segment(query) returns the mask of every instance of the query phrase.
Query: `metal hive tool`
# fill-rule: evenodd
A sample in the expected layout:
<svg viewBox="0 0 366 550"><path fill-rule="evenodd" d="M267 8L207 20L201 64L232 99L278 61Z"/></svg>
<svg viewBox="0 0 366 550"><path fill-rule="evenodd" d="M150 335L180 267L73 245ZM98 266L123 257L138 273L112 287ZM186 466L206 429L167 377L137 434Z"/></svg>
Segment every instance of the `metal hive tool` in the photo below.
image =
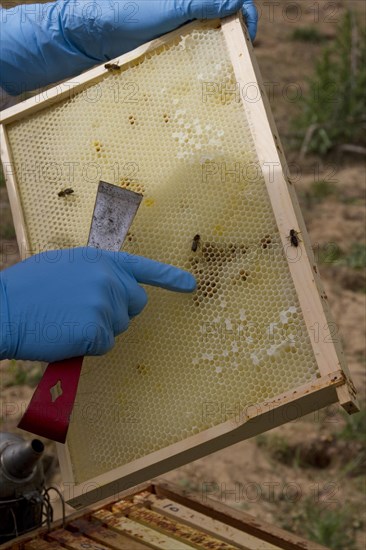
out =
<svg viewBox="0 0 366 550"><path fill-rule="evenodd" d="M67 359L49 364L35 391L30 403L17 428L25 430L61 443L65 443L72 411L75 399L83 361L83 357L79 357ZM118 252L122 246L131 224L142 199L141 195L105 182L101 181L98 186L88 242L89 247Z"/></svg>

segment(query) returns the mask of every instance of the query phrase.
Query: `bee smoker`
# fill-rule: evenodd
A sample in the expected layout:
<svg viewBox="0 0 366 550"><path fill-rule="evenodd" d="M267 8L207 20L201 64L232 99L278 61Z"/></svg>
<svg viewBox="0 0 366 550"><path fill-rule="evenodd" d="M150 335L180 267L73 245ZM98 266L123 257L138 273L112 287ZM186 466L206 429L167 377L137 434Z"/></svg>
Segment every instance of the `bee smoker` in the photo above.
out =
<svg viewBox="0 0 366 550"><path fill-rule="evenodd" d="M27 442L19 436L9 433L0 433L0 544L5 542L28 531L38 527L42 524L42 510L44 499L43 495L45 480L41 458L44 450L44 444L37 438Z"/></svg>

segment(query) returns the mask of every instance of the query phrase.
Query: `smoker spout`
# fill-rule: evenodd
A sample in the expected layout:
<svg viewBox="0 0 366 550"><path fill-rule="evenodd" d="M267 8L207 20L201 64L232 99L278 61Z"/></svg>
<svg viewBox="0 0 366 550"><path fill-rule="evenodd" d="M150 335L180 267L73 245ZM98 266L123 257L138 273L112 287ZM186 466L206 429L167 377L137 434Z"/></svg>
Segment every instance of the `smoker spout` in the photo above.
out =
<svg viewBox="0 0 366 550"><path fill-rule="evenodd" d="M21 441L7 446L3 452L1 457L4 470L13 477L21 479L29 476L33 471L35 466L42 456L44 449L43 443L39 439L34 439L31 441Z"/></svg>

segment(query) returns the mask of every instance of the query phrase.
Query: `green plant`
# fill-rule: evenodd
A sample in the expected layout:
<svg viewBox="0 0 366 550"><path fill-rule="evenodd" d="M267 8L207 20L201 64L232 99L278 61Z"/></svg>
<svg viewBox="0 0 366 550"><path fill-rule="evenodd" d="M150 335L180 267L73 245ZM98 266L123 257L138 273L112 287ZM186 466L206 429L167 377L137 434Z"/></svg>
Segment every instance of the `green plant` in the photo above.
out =
<svg viewBox="0 0 366 550"><path fill-rule="evenodd" d="M321 56L315 67L315 75L310 79L308 93L299 99L300 114L294 120L295 131L301 145L302 154L313 152L322 155L326 154L335 147L344 144L354 144L361 145L366 144L366 134L365 130L366 116L366 30L362 29L355 16L351 11L347 11L344 17L338 26L335 41L330 47L325 47Z"/></svg>
<svg viewBox="0 0 366 550"><path fill-rule="evenodd" d="M342 508L335 509L325 508L315 504L310 498L305 505L305 510L304 533L306 537L313 541L326 546L333 550L351 550L355 548L355 544L353 532L349 527L351 523L349 513Z"/></svg>
<svg viewBox="0 0 366 550"><path fill-rule="evenodd" d="M366 245L363 243L353 243L350 251L346 255L343 260L344 264L354 269L361 269L366 267Z"/></svg>
<svg viewBox="0 0 366 550"><path fill-rule="evenodd" d="M7 386L15 386L28 385L32 387L36 386L41 379L43 370L40 364L36 363L31 366L25 364L21 361L17 361L13 359L11 360L8 368L8 372L11 376L11 380L7 384Z"/></svg>
<svg viewBox="0 0 366 550"><path fill-rule="evenodd" d="M335 243L331 242L319 247L316 251L319 264L327 264L340 265L342 258L344 254L341 248Z"/></svg>
<svg viewBox="0 0 366 550"><path fill-rule="evenodd" d="M338 438L350 441L350 440L362 442L362 443L366 444L366 410L361 410L360 412L355 414L351 415L344 413L345 425L337 435Z"/></svg>
<svg viewBox="0 0 366 550"><path fill-rule="evenodd" d="M338 196L338 190L334 183L330 182L326 180L313 181L310 187L302 196L305 202L305 206L310 209L316 204L321 202L325 199L331 196Z"/></svg>
<svg viewBox="0 0 366 550"><path fill-rule="evenodd" d="M16 235L15 232L14 225L11 223L3 225L0 225L0 238L3 239L9 240L14 239Z"/></svg>
<svg viewBox="0 0 366 550"><path fill-rule="evenodd" d="M365 447L357 451L357 455L352 458L347 462L344 465L341 469L341 476L347 477L349 478L364 477L366 473L366 449Z"/></svg>
<svg viewBox="0 0 366 550"><path fill-rule="evenodd" d="M294 509L293 503L285 502L283 506L277 510L276 517L278 522L285 529L289 530L298 534L309 540L316 542L325 546L331 550L355 550L355 531L363 526L361 521L354 521L355 515L357 518L357 510L353 507L342 507L335 496L329 496L332 502L321 501L315 496L307 496L303 501L299 501Z"/></svg>
<svg viewBox="0 0 366 550"><path fill-rule="evenodd" d="M313 26L307 27L301 27L294 30L290 36L290 39L294 41L306 42L315 43L319 43L325 40L326 37L322 34Z"/></svg>
<svg viewBox="0 0 366 550"><path fill-rule="evenodd" d="M310 187L310 191L314 198L320 201L332 195L337 194L337 189L334 183L330 182L326 180L313 181Z"/></svg>
<svg viewBox="0 0 366 550"><path fill-rule="evenodd" d="M354 269L362 269L366 268L366 245L363 243L353 243L349 251L346 252L339 247L337 243L331 242L321 246L317 246L314 250L318 262L322 264L332 264L338 266L345 266Z"/></svg>
<svg viewBox="0 0 366 550"><path fill-rule="evenodd" d="M9 366L9 371L11 374L13 379L13 383L10 385L23 385L27 383L27 377L28 375L26 370L22 364L17 362L16 360L12 359Z"/></svg>
<svg viewBox="0 0 366 550"><path fill-rule="evenodd" d="M357 197L353 197L341 196L341 200L343 204L355 205L359 205L363 204L363 202L361 198Z"/></svg>

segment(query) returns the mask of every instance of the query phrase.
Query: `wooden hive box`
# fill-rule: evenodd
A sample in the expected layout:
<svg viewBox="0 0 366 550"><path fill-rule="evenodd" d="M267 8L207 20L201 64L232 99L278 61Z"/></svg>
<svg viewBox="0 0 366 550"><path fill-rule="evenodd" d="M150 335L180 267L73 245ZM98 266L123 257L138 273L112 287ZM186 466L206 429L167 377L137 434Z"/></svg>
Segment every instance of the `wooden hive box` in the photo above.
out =
<svg viewBox="0 0 366 550"><path fill-rule="evenodd" d="M57 521L48 528L44 527L10 541L2 545L3 550L54 550L64 548L71 550L143 550L149 548L160 550L188 550L192 548L208 550L327 550L324 546L309 541L253 517L246 513L234 510L205 496L201 499L188 494L176 487L161 480L157 480L126 491L117 498L109 499L85 510L73 514L64 521Z"/></svg>
<svg viewBox="0 0 366 550"><path fill-rule="evenodd" d="M144 198L123 249L190 270L197 277L198 289L193 295L180 295L148 287L149 304L107 356L85 359L67 444L58 446L62 473L67 490L66 499L77 508L212 452L337 401L350 413L357 411L355 390L347 371L336 324L332 322L314 258L250 42L240 15L219 21L193 22L114 61L120 67L113 71L101 66L2 113L1 154L21 253L86 245L97 188L100 179L143 193ZM60 190L73 187L73 196L59 197ZM200 236L197 248L192 245L196 234Z"/></svg>

